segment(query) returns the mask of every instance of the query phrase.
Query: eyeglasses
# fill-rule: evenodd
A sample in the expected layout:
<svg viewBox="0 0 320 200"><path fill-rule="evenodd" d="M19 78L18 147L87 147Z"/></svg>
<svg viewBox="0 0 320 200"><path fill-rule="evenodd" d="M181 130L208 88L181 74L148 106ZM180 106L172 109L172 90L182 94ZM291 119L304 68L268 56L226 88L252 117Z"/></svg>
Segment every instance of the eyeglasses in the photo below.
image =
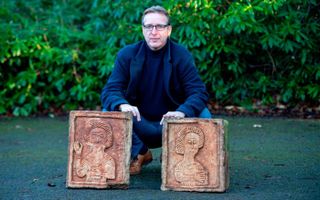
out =
<svg viewBox="0 0 320 200"><path fill-rule="evenodd" d="M152 31L154 27L157 31L163 31L167 26L168 28L169 24L163 25L165 24L155 24L157 25L147 24L148 25L143 24L143 28L148 31Z"/></svg>

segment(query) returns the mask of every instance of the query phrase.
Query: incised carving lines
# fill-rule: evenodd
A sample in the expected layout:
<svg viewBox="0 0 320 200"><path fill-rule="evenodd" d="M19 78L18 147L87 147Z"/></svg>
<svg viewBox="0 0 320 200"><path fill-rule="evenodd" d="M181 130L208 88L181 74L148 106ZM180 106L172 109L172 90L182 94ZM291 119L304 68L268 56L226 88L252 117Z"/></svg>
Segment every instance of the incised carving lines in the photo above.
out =
<svg viewBox="0 0 320 200"><path fill-rule="evenodd" d="M110 125L103 122L97 119L89 121L90 130L82 135L84 143L76 140L73 145L73 150L75 154L74 165L74 169L76 176L81 178L85 178L86 182L105 183L107 179L115 179L115 172L116 168L115 161L107 152L106 154L106 149L110 148L113 144L113 135L112 130Z"/></svg>
<svg viewBox="0 0 320 200"><path fill-rule="evenodd" d="M185 186L203 186L208 184L208 171L196 158L197 154L204 144L204 135L201 129L194 127L186 127L180 131L177 135L175 139L175 153L183 155L183 159L179 162L177 164L174 169L175 180Z"/></svg>

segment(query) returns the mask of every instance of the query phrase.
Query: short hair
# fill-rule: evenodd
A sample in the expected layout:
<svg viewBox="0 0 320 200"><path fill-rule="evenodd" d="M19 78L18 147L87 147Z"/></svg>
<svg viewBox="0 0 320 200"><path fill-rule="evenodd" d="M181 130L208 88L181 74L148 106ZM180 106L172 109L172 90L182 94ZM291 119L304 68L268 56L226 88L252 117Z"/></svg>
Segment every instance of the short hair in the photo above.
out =
<svg viewBox="0 0 320 200"><path fill-rule="evenodd" d="M202 148L204 144L204 134L202 130L200 128L196 127L186 127L178 133L175 142L177 143L175 144L176 148L175 149L176 153L180 154L184 154L185 149L184 148L184 140L186 135L190 133L194 133L198 135L199 137L199 142L198 149Z"/></svg>
<svg viewBox="0 0 320 200"><path fill-rule="evenodd" d="M167 19L167 25L170 25L170 17L167 11L167 10L162 7L158 5L154 6L153 6L146 9L143 13L142 20L142 24L144 23L144 19L147 14L154 13L159 13L165 15Z"/></svg>

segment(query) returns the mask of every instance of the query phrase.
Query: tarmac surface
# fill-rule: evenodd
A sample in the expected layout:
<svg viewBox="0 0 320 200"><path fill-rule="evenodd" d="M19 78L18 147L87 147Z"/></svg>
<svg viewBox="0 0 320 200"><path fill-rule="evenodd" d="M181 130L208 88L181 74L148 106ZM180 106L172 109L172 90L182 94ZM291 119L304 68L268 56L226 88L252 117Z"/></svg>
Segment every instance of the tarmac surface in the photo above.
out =
<svg viewBox="0 0 320 200"><path fill-rule="evenodd" d="M320 120L308 120L277 118L230 117L219 116L215 118L222 118L229 121L229 155L230 186L226 193L208 193L161 191L161 167L159 159L161 149L153 149L154 161L144 168L140 175L131 176L129 190L66 189L66 184L68 149L68 117L48 118L0 118L0 199L95 199L181 199L185 200L192 199L233 199L237 200L248 199L304 199L320 199Z"/></svg>

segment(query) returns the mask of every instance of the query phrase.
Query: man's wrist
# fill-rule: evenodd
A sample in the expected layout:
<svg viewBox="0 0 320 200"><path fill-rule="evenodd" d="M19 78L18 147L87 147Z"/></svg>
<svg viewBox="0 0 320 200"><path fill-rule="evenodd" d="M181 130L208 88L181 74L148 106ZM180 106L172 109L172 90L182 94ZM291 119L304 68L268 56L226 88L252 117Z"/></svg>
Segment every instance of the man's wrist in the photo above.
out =
<svg viewBox="0 0 320 200"><path fill-rule="evenodd" d="M120 104L117 106L117 110L120 111L121 111L121 106L124 104Z"/></svg>

